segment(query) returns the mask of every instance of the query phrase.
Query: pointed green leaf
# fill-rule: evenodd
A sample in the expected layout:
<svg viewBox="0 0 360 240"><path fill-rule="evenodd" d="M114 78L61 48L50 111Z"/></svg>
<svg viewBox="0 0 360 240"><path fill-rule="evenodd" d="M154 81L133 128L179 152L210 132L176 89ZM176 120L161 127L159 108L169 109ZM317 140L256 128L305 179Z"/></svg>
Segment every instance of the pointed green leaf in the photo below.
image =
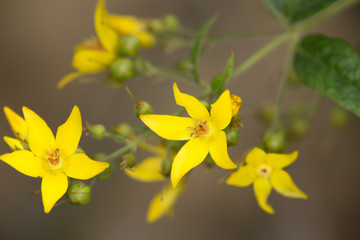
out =
<svg viewBox="0 0 360 240"><path fill-rule="evenodd" d="M281 21L288 25L292 25L297 22L301 21L309 17L326 8L335 2L340 0L262 0L271 13Z"/></svg>
<svg viewBox="0 0 360 240"><path fill-rule="evenodd" d="M302 83L308 87L329 97L340 105L356 114L356 115L360 116L360 58L348 43L340 39L333 39L320 35L308 35L301 43L297 50L294 63L295 71Z"/></svg>
<svg viewBox="0 0 360 240"><path fill-rule="evenodd" d="M192 70L192 74L194 75L195 79L196 82L200 82L200 79L198 71L198 61L200 53L201 47L202 42L208 31L215 21L217 17L217 15L215 15L206 22L201 28L198 32L191 50L190 55L190 63L193 65Z"/></svg>
<svg viewBox="0 0 360 240"><path fill-rule="evenodd" d="M233 70L234 60L234 53L231 53L231 54L222 73L214 77L211 83L211 85L214 91L220 95L223 91L226 83L231 76Z"/></svg>

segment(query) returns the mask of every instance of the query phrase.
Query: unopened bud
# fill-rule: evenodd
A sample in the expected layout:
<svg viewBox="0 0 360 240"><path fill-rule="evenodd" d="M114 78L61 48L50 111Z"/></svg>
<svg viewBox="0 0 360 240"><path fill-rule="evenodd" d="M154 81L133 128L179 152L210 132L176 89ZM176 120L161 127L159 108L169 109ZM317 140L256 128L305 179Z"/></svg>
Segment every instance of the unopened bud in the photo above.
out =
<svg viewBox="0 0 360 240"><path fill-rule="evenodd" d="M101 124L91 125L88 123L86 123L86 131L94 137L94 138L98 139L102 139L104 135L106 132L106 128Z"/></svg>
<svg viewBox="0 0 360 240"><path fill-rule="evenodd" d="M125 80L126 80L134 76L134 65L131 59L125 58L120 58L116 60L110 65L109 72L108 82L111 86L116 87L121 87Z"/></svg>
<svg viewBox="0 0 360 240"><path fill-rule="evenodd" d="M163 16L162 20L164 27L165 30L170 32L174 32L178 29L180 24L179 21L179 20L175 15L171 14L168 14Z"/></svg>
<svg viewBox="0 0 360 240"><path fill-rule="evenodd" d="M129 57L135 56L137 55L140 47L140 42L137 37L136 37L132 35L124 35L122 36L121 36L119 45L117 49L117 54L120 56L131 56Z"/></svg>
<svg viewBox="0 0 360 240"><path fill-rule="evenodd" d="M275 105L272 103L266 103L264 104L263 104L257 114L258 117L262 122L266 124L270 124L273 120L275 112Z"/></svg>
<svg viewBox="0 0 360 240"><path fill-rule="evenodd" d="M163 32L164 27L162 21L159 19L153 19L149 21L149 26L152 32L156 33L160 33Z"/></svg>
<svg viewBox="0 0 360 240"><path fill-rule="evenodd" d="M136 158L134 154L132 153L128 153L123 156L123 160L120 164L120 166L119 164L120 169L125 169L132 168L136 163Z"/></svg>
<svg viewBox="0 0 360 240"><path fill-rule="evenodd" d="M190 59L184 59L176 63L175 68L179 71L188 73L192 71L194 67L192 63L188 60Z"/></svg>
<svg viewBox="0 0 360 240"><path fill-rule="evenodd" d="M344 109L339 107L336 107L331 110L329 118L330 118L330 125L335 129L340 129L346 126L349 121L349 116L348 112Z"/></svg>
<svg viewBox="0 0 360 240"><path fill-rule="evenodd" d="M133 130L132 130L131 126L126 123L121 123L116 126L112 128L112 132L116 134L124 137L128 137L133 134Z"/></svg>
<svg viewBox="0 0 360 240"><path fill-rule="evenodd" d="M295 138L302 137L308 132L309 128L309 124L307 120L305 119L296 119L291 123L290 128L290 136Z"/></svg>
<svg viewBox="0 0 360 240"><path fill-rule="evenodd" d="M278 131L268 130L265 134L263 141L264 147L266 151L271 152L281 152L285 149L286 145L286 143L284 131Z"/></svg>
<svg viewBox="0 0 360 240"><path fill-rule="evenodd" d="M233 116L237 115L239 111L241 106L242 100L239 96L232 94L230 95L231 99L232 111L232 116Z"/></svg>
<svg viewBox="0 0 360 240"><path fill-rule="evenodd" d="M78 180L72 180L69 186L67 194L67 197L70 202L71 203L75 205L84 205L88 203L90 201L91 197L91 188L83 182Z"/></svg>
<svg viewBox="0 0 360 240"><path fill-rule="evenodd" d="M135 105L135 112L137 117L141 116L139 115L147 114L151 114L153 113L153 109L151 105L148 102L144 101L137 101L137 103Z"/></svg>
<svg viewBox="0 0 360 240"><path fill-rule="evenodd" d="M230 129L231 130L225 132L226 134L227 142L227 146L236 146L237 143L239 138L239 129L237 128L234 128Z"/></svg>

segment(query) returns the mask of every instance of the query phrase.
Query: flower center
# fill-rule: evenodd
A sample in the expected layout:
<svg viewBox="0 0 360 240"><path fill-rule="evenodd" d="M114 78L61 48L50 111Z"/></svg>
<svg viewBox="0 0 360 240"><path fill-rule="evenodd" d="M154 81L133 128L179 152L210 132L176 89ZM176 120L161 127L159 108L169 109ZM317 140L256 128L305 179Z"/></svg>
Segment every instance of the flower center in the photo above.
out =
<svg viewBox="0 0 360 240"><path fill-rule="evenodd" d="M261 165L258 170L258 175L264 178L268 178L270 175L272 171L271 167L270 167L266 165Z"/></svg>
<svg viewBox="0 0 360 240"><path fill-rule="evenodd" d="M62 165L62 159L60 154L59 153L59 149L56 149L54 153L50 153L50 154L47 159L48 159L49 164L52 170L53 169L60 169Z"/></svg>
<svg viewBox="0 0 360 240"><path fill-rule="evenodd" d="M200 136L205 135L209 133L209 125L206 120L204 123L200 123L198 120L194 119L195 123L196 123L196 127L187 127L187 129L192 130L192 134L191 132L190 137L196 136Z"/></svg>

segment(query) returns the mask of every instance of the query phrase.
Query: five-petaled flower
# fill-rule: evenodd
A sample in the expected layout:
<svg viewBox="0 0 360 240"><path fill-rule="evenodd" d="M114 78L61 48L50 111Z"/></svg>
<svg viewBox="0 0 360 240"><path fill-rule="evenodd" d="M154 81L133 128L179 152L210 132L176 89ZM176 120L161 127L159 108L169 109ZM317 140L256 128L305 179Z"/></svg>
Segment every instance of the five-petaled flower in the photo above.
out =
<svg viewBox="0 0 360 240"><path fill-rule="evenodd" d="M194 97L180 92L176 83L174 83L173 88L175 99L177 104L185 108L190 117L184 117L164 115L155 115L151 114L145 115L141 115L140 118L148 127L161 137L170 140L189 140L180 150L175 157L172 165L171 176L172 184L175 188L183 176L189 171L201 163L209 153L217 165L225 169L232 169L237 167L231 160L228 155L227 149L226 134L223 130L228 126L232 118L232 105L229 90L224 91L216 102L212 104L210 114L206 107L198 100Z"/></svg>
<svg viewBox="0 0 360 240"><path fill-rule="evenodd" d="M307 195L300 190L295 184L289 174L282 169L288 166L296 160L298 156L298 152L296 151L290 154L280 154L272 153L266 154L262 149L255 147L246 157L245 161L246 165L241 167L233 173L230 176L226 181L227 184L241 187L245 187L254 182L254 190L257 201L260 207L265 211L271 214L275 213L273 209L267 202L267 199L273 187L278 193L279 193L286 197L295 198L301 198L306 199Z"/></svg>
<svg viewBox="0 0 360 240"><path fill-rule="evenodd" d="M82 132L82 124L80 112L77 106L74 106L73 110L65 123L58 127L57 133L55 139L52 132L43 119L39 117L36 113L24 106L23 111L27 128L27 139L30 150L18 150L0 156L0 159L24 174L33 177L42 177L41 189L44 208L45 213L49 213L55 204L64 194L67 190L68 186L68 177L84 180L89 179L100 173L110 165L108 163L91 160L85 153L76 153Z"/></svg>

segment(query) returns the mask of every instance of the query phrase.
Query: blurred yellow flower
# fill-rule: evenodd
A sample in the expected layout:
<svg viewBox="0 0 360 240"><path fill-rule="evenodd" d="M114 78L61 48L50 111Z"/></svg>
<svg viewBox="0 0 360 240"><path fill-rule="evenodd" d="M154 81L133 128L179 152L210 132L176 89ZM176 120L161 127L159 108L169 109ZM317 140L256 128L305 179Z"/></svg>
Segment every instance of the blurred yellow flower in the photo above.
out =
<svg viewBox="0 0 360 240"><path fill-rule="evenodd" d="M75 48L75 52L72 63L73 67L79 71L68 74L57 83L57 88L61 89L70 82L77 78L88 74L95 73L108 68L112 62L116 59L116 48L118 44L118 35L112 27L110 17L105 9L105 5L104 0L100 0L97 5L95 13L95 28L97 35L98 39L94 38L87 40L81 43Z"/></svg>
<svg viewBox="0 0 360 240"><path fill-rule="evenodd" d="M307 195L300 190L295 184L289 174L282 169L288 166L296 160L298 156L298 152L296 151L290 154L280 154L272 153L266 154L262 149L255 147L245 158L246 165L241 167L233 173L230 176L226 181L227 184L242 187L248 186L252 183L254 183L254 189L256 198L259 205L262 209L270 214L274 213L273 208L267 203L267 199L270 193L273 187L277 192L286 197L295 198L301 198L306 199Z"/></svg>
<svg viewBox="0 0 360 240"><path fill-rule="evenodd" d="M174 212L173 208L176 202L185 189L185 185L182 180L182 182L180 182L176 188L174 188L170 185L169 185L162 191L161 191L154 197L149 206L147 216L147 222L152 223L156 221L162 217L166 215L171 216L173 216Z"/></svg>
<svg viewBox="0 0 360 240"><path fill-rule="evenodd" d="M41 189L44 208L45 213L49 213L55 204L64 194L67 190L68 186L68 177L84 180L89 179L100 173L110 165L108 163L91 160L85 153L75 153L82 134L82 125L80 112L77 106L74 106L73 110L65 123L59 127L55 139L52 132L43 119L39 117L36 113L24 106L23 111L27 128L28 143L31 151L25 150L20 150L0 156L0 159L16 169L18 171L26 175L33 177L42 177L42 182Z"/></svg>
<svg viewBox="0 0 360 240"><path fill-rule="evenodd" d="M232 169L237 167L231 160L228 155L225 131L221 131L228 126L232 117L232 109L229 89L224 91L217 101L211 107L211 114L201 102L194 97L180 92L176 83L174 83L173 88L175 99L177 104L185 108L191 118L165 115L153 115L155 114L140 115L140 119L153 131L161 137L170 140L189 140L180 150L175 157L172 165L171 176L172 184L175 188L184 175L193 168L200 164L205 158L209 152L211 156L217 165L225 169Z"/></svg>

